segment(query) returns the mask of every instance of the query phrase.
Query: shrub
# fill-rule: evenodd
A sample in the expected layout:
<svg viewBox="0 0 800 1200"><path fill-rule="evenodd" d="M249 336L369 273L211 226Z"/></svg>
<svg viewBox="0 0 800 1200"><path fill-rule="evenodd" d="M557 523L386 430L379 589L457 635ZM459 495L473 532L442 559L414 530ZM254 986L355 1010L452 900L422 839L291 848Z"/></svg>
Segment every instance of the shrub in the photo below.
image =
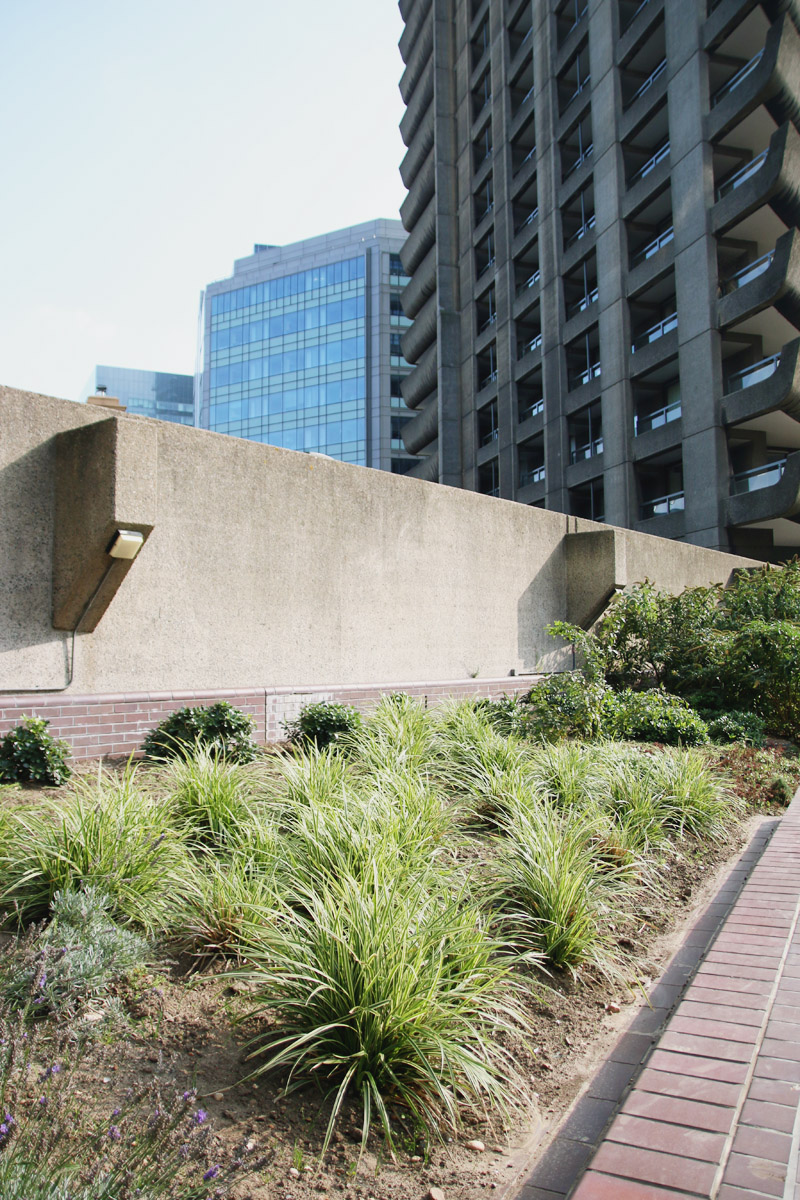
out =
<svg viewBox="0 0 800 1200"><path fill-rule="evenodd" d="M725 675L728 694L763 717L770 732L793 739L800 737L800 672L797 668L800 657L800 625L782 620L769 621L757 620L750 623L731 636Z"/></svg>
<svg viewBox="0 0 800 1200"><path fill-rule="evenodd" d="M701 717L682 699L659 690L638 692L628 689L616 694L610 693L606 696L603 715L603 731L608 735L626 740L658 742L673 745L695 745L709 742L708 727Z"/></svg>
<svg viewBox="0 0 800 1200"><path fill-rule="evenodd" d="M343 735L353 735L361 726L361 717L357 710L351 706L334 702L319 702L303 706L295 721L284 723L284 729L289 740L298 745L314 744L320 749L338 741Z"/></svg>
<svg viewBox="0 0 800 1200"><path fill-rule="evenodd" d="M779 774L774 776L769 785L767 792L767 798L772 802L786 806L791 803L794 793L793 783L783 774Z"/></svg>
<svg viewBox="0 0 800 1200"><path fill-rule="evenodd" d="M755 713L739 710L733 710L704 716L707 721L711 740L716 743L740 742L758 747L763 746L765 738L765 721Z"/></svg>
<svg viewBox="0 0 800 1200"><path fill-rule="evenodd" d="M527 710L523 720L526 735L544 740L556 740L567 737L592 738L600 732L602 720L603 703L608 689L602 681L586 678L582 675L565 673L551 676L535 684L525 697Z"/></svg>
<svg viewBox="0 0 800 1200"><path fill-rule="evenodd" d="M755 570L737 572L722 598L724 621L728 628L736 629L752 621L788 621L800 625L800 557L778 568L767 566Z"/></svg>
<svg viewBox="0 0 800 1200"><path fill-rule="evenodd" d="M125 976L135 967L147 963L150 952L147 942L136 934L117 925L110 914L111 901L100 889L90 885L83 891L60 891L54 896L50 923L15 955L5 959L3 970L3 991L7 1000L19 1008L31 1003L35 1012L74 1007L88 999L103 995L111 982Z"/></svg>
<svg viewBox="0 0 800 1200"><path fill-rule="evenodd" d="M374 1114L391 1146L394 1140L396 1114L402 1112L440 1138L469 1115L484 1115L486 1106L505 1107L523 1094L513 1067L507 1041L528 1026L510 976L513 960L487 930L485 917L464 898L445 889L434 891L403 876L401 882L377 864L366 883L345 875L336 884L302 895L288 896L279 920L246 950L253 967L244 973L255 994L258 1012L269 1012L270 1024L252 1043L252 1056L267 1056L255 1073L282 1068L290 1071L293 1085L312 1080L335 1096L323 1149L325 1154L343 1103L355 1093L362 1103L364 1143Z"/></svg>
<svg viewBox="0 0 800 1200"><path fill-rule="evenodd" d="M257 756L257 747L253 739L254 720L225 701L220 701L210 706L186 707L171 714L146 736L142 746L145 756L152 759L167 759L177 756L189 756L197 745L214 751L232 761L242 763L251 762Z"/></svg>
<svg viewBox="0 0 800 1200"><path fill-rule="evenodd" d="M6 734L0 741L0 782L30 782L57 787L66 781L71 773L66 761L69 750L66 742L54 738L48 731L49 722L42 718L28 717L18 726Z"/></svg>

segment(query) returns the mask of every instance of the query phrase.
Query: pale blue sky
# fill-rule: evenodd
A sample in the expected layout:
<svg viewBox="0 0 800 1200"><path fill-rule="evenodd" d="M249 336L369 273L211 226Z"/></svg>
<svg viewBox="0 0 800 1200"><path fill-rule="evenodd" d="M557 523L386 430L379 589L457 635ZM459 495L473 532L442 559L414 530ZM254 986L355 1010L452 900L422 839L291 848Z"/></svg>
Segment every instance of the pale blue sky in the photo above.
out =
<svg viewBox="0 0 800 1200"><path fill-rule="evenodd" d="M249 254L255 241L282 244L374 218L395 216L405 193L397 170L404 151L397 127L403 111L397 85L403 67L396 44L403 28L395 0L160 0L1 0L0 22L0 383L75 399L95 362L167 371L194 371L198 297L204 284L230 275L234 259Z"/></svg>

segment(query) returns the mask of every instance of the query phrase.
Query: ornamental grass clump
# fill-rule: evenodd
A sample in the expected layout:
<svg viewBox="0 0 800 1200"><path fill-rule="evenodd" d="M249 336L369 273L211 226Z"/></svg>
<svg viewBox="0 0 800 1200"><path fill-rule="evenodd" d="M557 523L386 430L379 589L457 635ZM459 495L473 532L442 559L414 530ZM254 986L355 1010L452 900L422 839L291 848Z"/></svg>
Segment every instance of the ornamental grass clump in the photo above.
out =
<svg viewBox="0 0 800 1200"><path fill-rule="evenodd" d="M600 866L593 848L597 822L584 811L559 809L551 800L540 799L517 806L504 817L494 871L499 893L510 916L510 924L541 953L550 966L575 972L588 965L608 975L616 972L613 948L601 925L613 890L616 904L626 886L624 873L618 870L614 888L609 885L614 868Z"/></svg>
<svg viewBox="0 0 800 1200"><path fill-rule="evenodd" d="M242 941L248 926L269 922L274 902L273 871L265 869L258 860L239 852L217 858L212 852L200 856L186 882L181 902L177 905L169 933L171 943L176 949L191 953L202 959L235 959L240 957Z"/></svg>
<svg viewBox="0 0 800 1200"><path fill-rule="evenodd" d="M205 748L198 745L185 757L176 758L164 772L163 781L168 793L167 803L172 821L190 844L220 843L233 831L250 823L255 808L253 778L244 768L229 760L216 748Z"/></svg>
<svg viewBox="0 0 800 1200"><path fill-rule="evenodd" d="M135 768L129 768L121 777L99 773L95 781L75 780L74 790L62 800L49 799L31 807L15 809L7 814L5 837L0 848L0 909L8 918L27 922L46 918L56 892L94 885L106 893L114 919L139 924L148 935L158 932L169 926L175 898L187 873L187 853L164 808L139 786Z"/></svg>
<svg viewBox="0 0 800 1200"><path fill-rule="evenodd" d="M738 821L743 811L743 804L725 785L718 773L713 773L705 756L698 751L667 751L649 758L648 765L652 787L659 798L659 806L663 828L678 837L688 836L719 842L728 837L731 829Z"/></svg>
<svg viewBox="0 0 800 1200"><path fill-rule="evenodd" d="M381 772L399 767L411 772L426 774L432 769L436 754L436 734L433 716L419 702L404 694L400 693L383 697L367 722L349 738L343 739L343 743L353 755L361 769L366 772Z"/></svg>
<svg viewBox="0 0 800 1200"><path fill-rule="evenodd" d="M444 787L457 798L465 801L476 819L491 822L497 820L507 809L511 797L525 781L531 748L514 735L504 736L497 732L488 717L470 701L446 708L437 731L440 754L439 776Z"/></svg>
<svg viewBox="0 0 800 1200"><path fill-rule="evenodd" d="M269 1013L270 1023L252 1042L251 1057L259 1059L254 1074L283 1069L288 1091L314 1080L333 1101L322 1153L326 1151L344 1101L359 1100L363 1111L362 1148L374 1119L392 1148L399 1113L438 1138L461 1125L463 1117L523 1103L525 1093L509 1047L528 1029L513 971L518 957L489 931L483 910L441 872L438 887L431 887L430 877L414 878L376 857L371 870L327 880L325 885L286 895L273 926L254 928L247 949L248 969L243 974L256 994L257 1012Z"/></svg>

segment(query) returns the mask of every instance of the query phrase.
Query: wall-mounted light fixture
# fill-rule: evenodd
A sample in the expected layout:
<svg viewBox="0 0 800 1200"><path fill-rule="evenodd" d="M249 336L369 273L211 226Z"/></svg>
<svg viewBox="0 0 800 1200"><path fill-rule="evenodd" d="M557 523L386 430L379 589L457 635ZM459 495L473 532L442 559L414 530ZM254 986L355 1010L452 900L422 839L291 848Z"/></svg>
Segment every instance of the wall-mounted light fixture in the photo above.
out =
<svg viewBox="0 0 800 1200"><path fill-rule="evenodd" d="M136 531L119 529L115 533L106 551L112 558L131 560L135 558L144 543L144 533Z"/></svg>

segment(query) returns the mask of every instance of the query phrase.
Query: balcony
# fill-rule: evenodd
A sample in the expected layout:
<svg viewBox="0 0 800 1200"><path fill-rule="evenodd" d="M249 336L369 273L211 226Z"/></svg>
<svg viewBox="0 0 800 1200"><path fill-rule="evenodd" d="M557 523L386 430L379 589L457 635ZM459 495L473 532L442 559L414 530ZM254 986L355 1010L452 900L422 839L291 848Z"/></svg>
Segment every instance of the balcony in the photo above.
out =
<svg viewBox="0 0 800 1200"><path fill-rule="evenodd" d="M570 463L577 463L596 456L603 453L604 445L602 435L592 441L583 445L574 447L570 451Z"/></svg>
<svg viewBox="0 0 800 1200"><path fill-rule="evenodd" d="M775 255L774 249L765 254L729 276L721 284L722 293L728 293L739 289L765 272L772 265Z"/></svg>
<svg viewBox="0 0 800 1200"><path fill-rule="evenodd" d="M630 107L647 92L660 77L666 72L667 64L667 60L665 56L661 61L644 81L631 97L626 107Z"/></svg>
<svg viewBox="0 0 800 1200"><path fill-rule="evenodd" d="M800 235L795 228L779 237L773 250L744 265L723 281L718 310L720 328L771 306L796 327L800 327Z"/></svg>
<svg viewBox="0 0 800 1200"><path fill-rule="evenodd" d="M674 227L670 224L666 229L634 255L631 261L631 267L635 266L643 262L657 254L659 250L670 243L674 240Z"/></svg>
<svg viewBox="0 0 800 1200"><path fill-rule="evenodd" d="M745 182L753 177L763 166L767 159L769 150L765 150L744 166L726 178L715 190L715 201L719 201L725 196L742 186Z"/></svg>
<svg viewBox="0 0 800 1200"><path fill-rule="evenodd" d="M677 328L678 322L677 313L672 313L654 325L637 335L631 347L632 354L660 339L666 334Z"/></svg>
<svg viewBox="0 0 800 1200"><path fill-rule="evenodd" d="M780 351L729 375L725 389L726 394L731 393L754 386L771 377L778 369L781 359Z"/></svg>
<svg viewBox="0 0 800 1200"><path fill-rule="evenodd" d="M569 381L569 390L573 390L588 383L601 376L601 365L599 360L584 369L570 374Z"/></svg>
<svg viewBox="0 0 800 1200"><path fill-rule="evenodd" d="M773 462L735 474L732 478L731 485L731 495L753 492L777 484L783 476L786 463L786 457Z"/></svg>
<svg viewBox="0 0 800 1200"><path fill-rule="evenodd" d="M593 143L590 143L586 148L579 151L576 158L566 167L562 177L562 182L566 181L582 167L589 159L593 152Z"/></svg>
<svg viewBox="0 0 800 1200"><path fill-rule="evenodd" d="M685 505L685 496L683 491L681 490L642 503L640 507L640 520L647 520L657 516L663 516L678 512L684 511Z"/></svg>
<svg viewBox="0 0 800 1200"><path fill-rule="evenodd" d="M797 64L800 59L800 38L790 17L784 12L768 28L763 48L746 62L713 93L707 123L707 138L715 142L762 105L777 124L797 118ZM710 71L718 70L725 58L712 52L709 57Z"/></svg>
<svg viewBox="0 0 800 1200"><path fill-rule="evenodd" d="M772 134L767 148L720 182L715 191L715 203L711 213L712 232L718 235L727 231L767 203L790 230L800 222L800 196L796 183L797 164L800 159L800 136L792 123L788 122Z"/></svg>
<svg viewBox="0 0 800 1200"><path fill-rule="evenodd" d="M755 69L763 57L764 52L763 48L729 80L711 96L711 107L714 108L740 85Z"/></svg>
<svg viewBox="0 0 800 1200"><path fill-rule="evenodd" d="M682 405L680 399L646 414L634 416L634 432L636 437L666 425L681 418L682 414Z"/></svg>
<svg viewBox="0 0 800 1200"><path fill-rule="evenodd" d="M598 288L596 287L578 299L566 306L565 315L568 320L582 312L586 311L591 305L597 302L598 298Z"/></svg>
<svg viewBox="0 0 800 1200"><path fill-rule="evenodd" d="M755 364L731 375L722 402L722 422L727 426L735 425L746 420L752 420L774 411L783 411L800 422L800 337L784 344L779 355L772 355L766 362L772 364L777 359L777 364L762 371L762 364Z"/></svg>
<svg viewBox="0 0 800 1200"><path fill-rule="evenodd" d="M525 487L536 483L540 483L544 481L546 477L545 466L541 465L520 471L519 480L519 487Z"/></svg>
<svg viewBox="0 0 800 1200"><path fill-rule="evenodd" d="M564 249L567 250L579 241L595 228L596 224L596 216L593 212L573 233L565 242Z"/></svg>
<svg viewBox="0 0 800 1200"><path fill-rule="evenodd" d="M526 404L524 407L520 405L518 416L519 424L535 416L543 414L544 408L544 402L543 397Z"/></svg>
<svg viewBox="0 0 800 1200"><path fill-rule="evenodd" d="M732 478L730 495L726 502L727 514L726 524L733 526L746 525L783 518L796 518L800 512L800 452L795 451L782 458L749 471L742 472Z"/></svg>
<svg viewBox="0 0 800 1200"><path fill-rule="evenodd" d="M631 188L646 177L662 162L669 157L670 151L670 144L668 140L659 147L659 148L630 178L628 182L628 187Z"/></svg>
<svg viewBox="0 0 800 1200"><path fill-rule="evenodd" d="M523 343L518 351L518 361L529 354L541 348L542 342L542 335L539 333Z"/></svg>

